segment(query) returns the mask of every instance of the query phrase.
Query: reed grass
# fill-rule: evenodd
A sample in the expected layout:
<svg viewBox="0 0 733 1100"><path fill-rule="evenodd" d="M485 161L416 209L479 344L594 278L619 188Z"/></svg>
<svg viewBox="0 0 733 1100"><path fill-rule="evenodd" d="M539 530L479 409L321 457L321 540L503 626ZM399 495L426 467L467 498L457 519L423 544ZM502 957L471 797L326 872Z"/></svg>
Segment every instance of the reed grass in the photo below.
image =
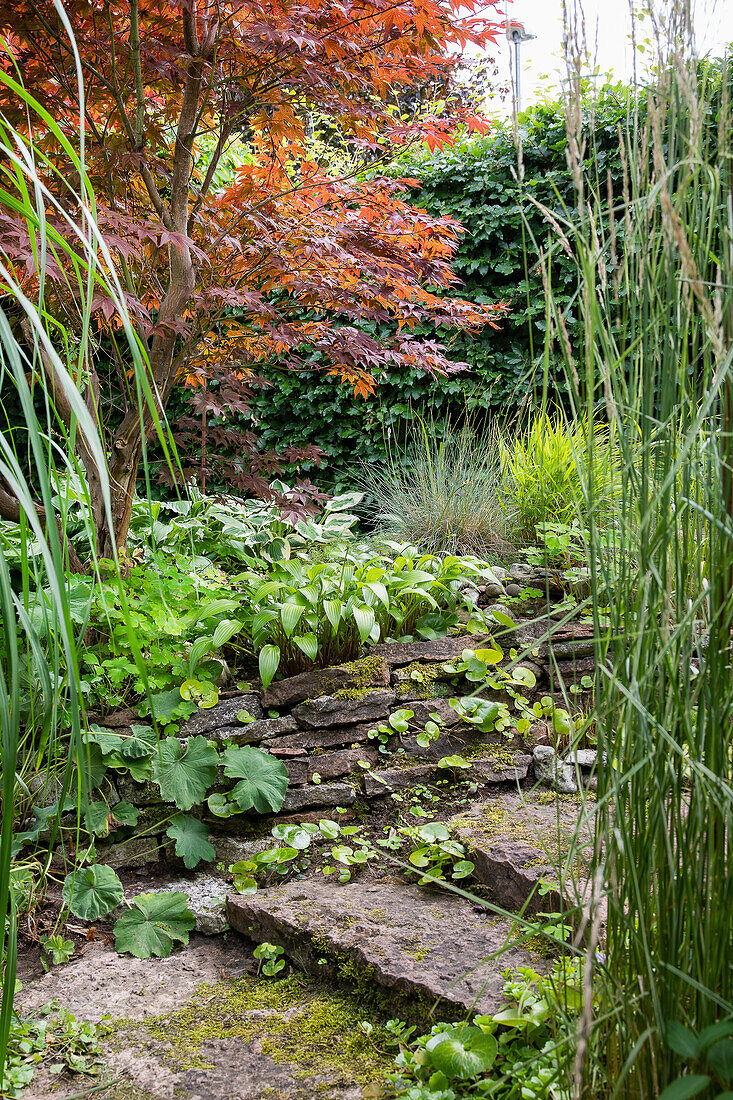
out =
<svg viewBox="0 0 733 1100"><path fill-rule="evenodd" d="M563 344L575 416L592 425L604 420L614 444L620 477L618 521L604 527L595 520L599 488L591 476L585 491L598 660L603 669L595 712L600 756L595 864L608 905L604 963L595 973L596 1018L576 1059L575 1096L654 1099L675 1081L695 1073L711 1078L698 1095L716 1097L731 1081L710 1067L705 1055L683 1057L667 1042L673 1022L698 1031L733 1015L733 498L733 208L731 204L731 74L727 64L698 63L689 45L690 10L670 3L654 85L640 93L619 136L625 175L618 189L584 174L579 133L570 126L569 167L576 181L578 205L561 226L577 260L582 347ZM578 120L577 80L571 72L568 120ZM587 439L588 469L593 472L598 440L592 429ZM563 318L550 300L555 332L561 334Z"/></svg>

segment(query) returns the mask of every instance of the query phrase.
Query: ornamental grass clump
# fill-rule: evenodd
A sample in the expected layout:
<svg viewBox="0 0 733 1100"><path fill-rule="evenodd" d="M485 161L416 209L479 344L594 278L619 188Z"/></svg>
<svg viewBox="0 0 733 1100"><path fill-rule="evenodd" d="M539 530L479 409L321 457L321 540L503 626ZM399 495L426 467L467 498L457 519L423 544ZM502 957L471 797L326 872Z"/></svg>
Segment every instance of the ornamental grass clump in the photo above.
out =
<svg viewBox="0 0 733 1100"><path fill-rule="evenodd" d="M470 554L487 555L502 545L509 520L502 503L500 450L497 430L480 431L471 422L459 427L420 423L412 443L398 453L392 455L386 469L365 468L361 482L368 498L372 500L371 517L379 533L387 538L409 543L428 553Z"/></svg>
<svg viewBox="0 0 733 1100"><path fill-rule="evenodd" d="M570 524L584 516L587 506L589 483L594 483L594 504L599 518L608 519L612 516L617 484L609 441L609 428L604 425L595 425L593 450L589 454L589 434L587 420L569 422L561 415L550 416L546 413L538 413L521 429L501 441L502 495L507 513L512 518L517 539L533 541L537 526L546 523Z"/></svg>

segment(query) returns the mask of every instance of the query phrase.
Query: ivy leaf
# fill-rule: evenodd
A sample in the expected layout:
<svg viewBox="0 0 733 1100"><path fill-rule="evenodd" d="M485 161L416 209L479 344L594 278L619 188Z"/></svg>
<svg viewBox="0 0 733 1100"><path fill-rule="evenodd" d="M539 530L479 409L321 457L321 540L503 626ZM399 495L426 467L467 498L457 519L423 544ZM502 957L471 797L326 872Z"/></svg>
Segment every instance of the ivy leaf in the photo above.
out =
<svg viewBox="0 0 733 1100"><path fill-rule="evenodd" d="M259 813L276 812L282 807L288 784L288 774L284 764L274 757L252 746L228 748L223 755L225 774L230 777L241 779L230 794L243 812L253 808Z"/></svg>
<svg viewBox="0 0 733 1100"><path fill-rule="evenodd" d="M185 746L176 738L169 737L161 741L152 759L153 779L159 787L164 800L175 803L180 810L188 810L205 799L207 790L215 780L218 755L215 745L202 736L196 736L189 739Z"/></svg>
<svg viewBox="0 0 733 1100"><path fill-rule="evenodd" d="M175 852L183 861L186 868L191 869L195 868L201 860L210 861L216 856L216 850L209 840L210 830L206 824L189 815L178 814L172 820L166 831L166 835L175 841Z"/></svg>
<svg viewBox="0 0 733 1100"><path fill-rule="evenodd" d="M143 959L153 956L167 957L171 952L175 942L188 943L189 933L195 926L195 918L187 907L187 896L183 893L144 893L137 896L128 911L115 922L114 931L116 948L121 954L126 952Z"/></svg>
<svg viewBox="0 0 733 1100"><path fill-rule="evenodd" d="M65 877L62 892L62 897L72 914L84 920L96 920L105 916L124 899L124 891L121 883L113 868L100 864L95 864L80 868Z"/></svg>

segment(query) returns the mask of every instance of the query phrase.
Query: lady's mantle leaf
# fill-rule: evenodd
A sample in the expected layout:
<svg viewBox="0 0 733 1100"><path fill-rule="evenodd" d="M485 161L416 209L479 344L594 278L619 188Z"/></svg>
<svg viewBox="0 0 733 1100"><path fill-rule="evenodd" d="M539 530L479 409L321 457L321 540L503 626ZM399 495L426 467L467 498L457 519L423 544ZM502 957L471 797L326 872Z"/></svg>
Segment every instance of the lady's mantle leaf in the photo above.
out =
<svg viewBox="0 0 733 1100"><path fill-rule="evenodd" d="M179 814L174 817L166 831L167 836L175 841L175 852L183 861L186 868L191 869L195 868L201 860L210 861L216 856L216 850L209 840L210 830L206 824L191 816Z"/></svg>
<svg viewBox="0 0 733 1100"><path fill-rule="evenodd" d="M128 912L116 921L114 929L116 947L119 952L127 952L141 959L153 956L166 957L171 953L175 941L188 943L189 933L195 926L195 918L187 907L187 896L183 893L145 893L137 896Z"/></svg>
<svg viewBox="0 0 733 1100"><path fill-rule="evenodd" d="M282 806L288 784L287 770L281 761L260 750L248 746L227 749L223 755L225 774L230 777L241 779L230 794L242 812L254 808L258 813L277 812Z"/></svg>
<svg viewBox="0 0 733 1100"><path fill-rule="evenodd" d="M169 737L161 741L153 756L153 777L166 801L173 802L180 810L189 810L194 805L204 801L208 789L215 779L218 756L215 745L201 735L189 739L185 748L177 738Z"/></svg>

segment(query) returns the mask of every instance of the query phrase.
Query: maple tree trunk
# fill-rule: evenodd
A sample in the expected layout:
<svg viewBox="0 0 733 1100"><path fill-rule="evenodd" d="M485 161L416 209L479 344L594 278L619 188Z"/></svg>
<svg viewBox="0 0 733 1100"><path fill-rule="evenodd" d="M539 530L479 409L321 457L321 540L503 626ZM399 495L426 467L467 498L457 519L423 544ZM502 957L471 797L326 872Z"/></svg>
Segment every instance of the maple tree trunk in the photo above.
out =
<svg viewBox="0 0 733 1100"><path fill-rule="evenodd" d="M150 346L150 368L158 413L163 414L176 378L175 352L176 330L173 325L180 321L191 301L197 279L188 237L188 228L192 149L203 94L205 61L215 42L215 29L211 28L203 45L199 42L196 22L195 7L183 5L184 41L189 58L176 135L172 168L169 206L165 208L149 173L143 175L165 227L178 235L178 240L168 244L169 270L168 287L160 306L157 322L158 331ZM150 438L154 430L154 420L150 410L134 408L127 412L112 441L110 463L111 507L115 541L118 552L123 552L126 546L138 471L143 451L143 440ZM113 549L111 534L104 519L96 529L99 553L109 557Z"/></svg>

